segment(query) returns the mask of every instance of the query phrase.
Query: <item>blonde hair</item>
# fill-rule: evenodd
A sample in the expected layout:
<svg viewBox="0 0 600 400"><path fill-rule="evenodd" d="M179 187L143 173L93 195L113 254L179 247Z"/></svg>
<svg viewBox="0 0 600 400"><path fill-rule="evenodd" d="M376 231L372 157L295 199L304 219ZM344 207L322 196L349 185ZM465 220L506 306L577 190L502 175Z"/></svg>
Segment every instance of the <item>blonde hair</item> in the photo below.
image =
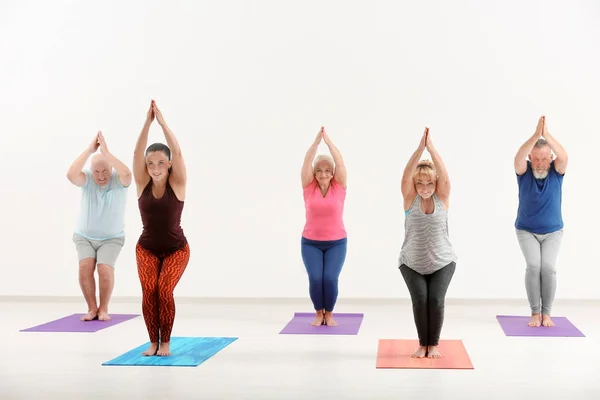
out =
<svg viewBox="0 0 600 400"><path fill-rule="evenodd" d="M414 173L413 174L413 178L416 182L419 178L425 180L430 180L435 182L437 179L437 173L433 162L429 160L423 160L418 163Z"/></svg>
<svg viewBox="0 0 600 400"><path fill-rule="evenodd" d="M314 159L313 166L313 171L317 164L322 161L326 161L331 166L332 170L332 173L335 168L335 166L333 158L331 156L322 154L324 155L319 155Z"/></svg>

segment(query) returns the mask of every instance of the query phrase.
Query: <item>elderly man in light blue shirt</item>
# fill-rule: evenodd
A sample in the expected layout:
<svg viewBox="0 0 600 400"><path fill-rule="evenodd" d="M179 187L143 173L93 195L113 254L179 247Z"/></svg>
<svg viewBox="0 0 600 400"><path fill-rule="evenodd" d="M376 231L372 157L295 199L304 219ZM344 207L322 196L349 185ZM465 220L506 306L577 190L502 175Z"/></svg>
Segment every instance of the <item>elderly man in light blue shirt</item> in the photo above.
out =
<svg viewBox="0 0 600 400"><path fill-rule="evenodd" d="M81 208L73 239L78 254L80 286L89 310L81 319L85 321L98 320L110 320L108 313L108 305L114 285L114 270L116 261L125 242L124 217L127 198L127 190L132 180L132 174L129 168L109 152L102 132L98 132L92 142L80 156L76 159L67 172L67 177L71 183L81 188ZM96 285L94 277L96 266L98 267L100 306L96 300ZM83 169L86 162L99 148L101 152L92 158L90 169Z"/></svg>

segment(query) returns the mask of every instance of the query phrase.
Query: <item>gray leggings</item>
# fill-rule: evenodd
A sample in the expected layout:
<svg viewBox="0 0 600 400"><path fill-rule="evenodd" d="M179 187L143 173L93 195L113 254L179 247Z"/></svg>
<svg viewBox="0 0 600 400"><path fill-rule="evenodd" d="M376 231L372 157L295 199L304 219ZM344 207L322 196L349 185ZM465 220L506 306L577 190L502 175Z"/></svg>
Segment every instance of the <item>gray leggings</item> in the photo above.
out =
<svg viewBox="0 0 600 400"><path fill-rule="evenodd" d="M547 234L536 234L523 230L516 230L518 241L526 262L525 287L532 314L538 314L541 312L546 315L550 315L551 310L556 290L556 263L563 235L563 229Z"/></svg>
<svg viewBox="0 0 600 400"><path fill-rule="evenodd" d="M454 261L432 274L422 275L403 264L400 266L400 270L409 290L412 302L413 313L419 339L420 346L438 346L444 318L445 297L450 282L454 274L456 265Z"/></svg>

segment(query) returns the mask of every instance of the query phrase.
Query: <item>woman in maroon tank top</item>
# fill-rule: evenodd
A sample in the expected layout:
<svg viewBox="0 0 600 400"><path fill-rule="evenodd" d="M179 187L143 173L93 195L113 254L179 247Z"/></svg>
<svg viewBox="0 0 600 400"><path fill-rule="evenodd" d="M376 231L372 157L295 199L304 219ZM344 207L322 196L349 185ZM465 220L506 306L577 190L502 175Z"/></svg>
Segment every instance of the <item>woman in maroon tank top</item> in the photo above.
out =
<svg viewBox="0 0 600 400"><path fill-rule="evenodd" d="M137 187L138 203L143 225L143 230L136 246L136 256L138 272L143 294L142 310L150 340L150 347L142 354L146 356L170 356L170 338L175 316L174 289L186 269L190 255L189 245L180 224L186 191L186 168L179 145L173 133L167 125L160 111L153 100L150 106L145 123L136 144L133 163L133 173ZM155 117L164 133L167 144L155 143L146 148L149 129Z"/></svg>

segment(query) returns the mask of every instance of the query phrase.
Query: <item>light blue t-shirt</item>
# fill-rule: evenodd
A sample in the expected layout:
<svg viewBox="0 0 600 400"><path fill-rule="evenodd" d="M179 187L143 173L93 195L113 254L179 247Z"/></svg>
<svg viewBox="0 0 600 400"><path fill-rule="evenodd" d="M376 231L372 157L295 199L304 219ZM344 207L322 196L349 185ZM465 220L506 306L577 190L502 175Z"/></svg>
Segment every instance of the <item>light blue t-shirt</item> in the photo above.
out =
<svg viewBox="0 0 600 400"><path fill-rule="evenodd" d="M101 188L94 180L90 170L85 170L86 180L85 184L81 188L82 191L79 217L75 231L75 233L91 240L104 240L112 238L124 236L124 219L127 197L127 187L122 186L118 179L117 173L113 170L111 180L105 188Z"/></svg>

